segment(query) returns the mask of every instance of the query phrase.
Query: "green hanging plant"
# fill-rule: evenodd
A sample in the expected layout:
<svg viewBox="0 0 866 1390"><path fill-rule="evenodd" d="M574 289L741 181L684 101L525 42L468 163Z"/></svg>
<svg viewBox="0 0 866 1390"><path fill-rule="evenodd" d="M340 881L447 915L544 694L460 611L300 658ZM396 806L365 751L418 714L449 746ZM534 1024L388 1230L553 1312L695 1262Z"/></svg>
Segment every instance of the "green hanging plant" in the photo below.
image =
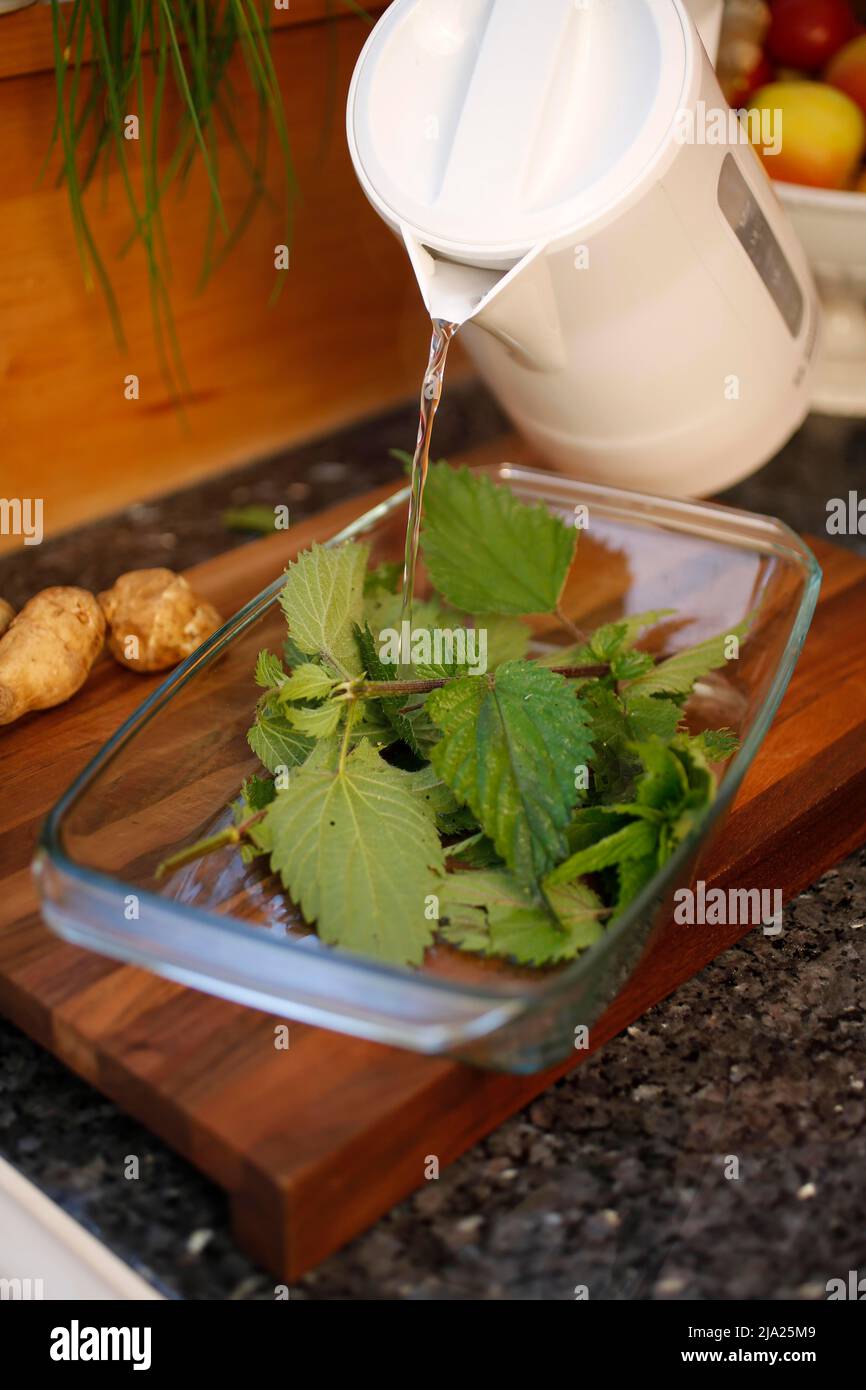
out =
<svg viewBox="0 0 866 1390"><path fill-rule="evenodd" d="M125 346L123 327L112 281L86 211L84 195L100 168L106 173L112 159L119 170L132 224L122 255L138 241L145 253L156 342L163 373L173 389L186 381L169 298L170 256L162 221L162 203L171 186L184 183L196 160L205 168L210 192L209 214L199 281L200 288L236 245L262 198L272 201L265 182L268 141L275 135L284 174L283 243L290 245L297 187L286 120L271 51L270 5L268 0L73 0L67 5L51 0L57 103L51 149L59 147L77 247L88 288L102 288L119 345ZM258 102L258 129L254 149L246 148L231 114L235 93L229 69L231 58L240 50ZM248 177L249 192L237 220L230 226L220 192L219 136L227 135ZM170 155L162 148L163 114L170 87L177 91L181 110ZM270 302L278 298L288 270L278 269ZM132 150L142 173L139 181L133 175ZM129 139L130 117L136 120L137 139ZM353 0L348 1L352 11L363 13ZM153 81L144 81L149 63Z"/></svg>

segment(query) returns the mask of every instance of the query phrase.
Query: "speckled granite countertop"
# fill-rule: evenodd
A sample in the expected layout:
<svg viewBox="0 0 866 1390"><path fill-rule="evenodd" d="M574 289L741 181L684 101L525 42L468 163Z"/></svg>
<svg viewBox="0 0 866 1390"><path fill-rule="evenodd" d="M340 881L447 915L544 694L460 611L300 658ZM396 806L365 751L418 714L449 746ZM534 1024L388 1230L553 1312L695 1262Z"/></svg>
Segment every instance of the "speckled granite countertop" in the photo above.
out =
<svg viewBox="0 0 866 1390"><path fill-rule="evenodd" d="M751 934L431 1183L291 1289L292 1299L572 1299L576 1285L587 1285L591 1298L728 1299L823 1299L827 1280L866 1268L866 1047L866 852L861 850L787 907L780 938ZM0 1152L169 1295L197 1299L271 1299L274 1282L233 1246L224 1196L185 1162L10 1026L0 1021ZM219 517L227 505L289 501L295 519L401 473L386 450L413 437L412 404L390 416L190 489L0 561L0 592L18 604L46 583L69 582L104 588L121 569L161 562L179 569L244 540L224 531ZM824 531L827 498L846 495L866 478L866 427L815 417L777 459L723 500L780 516L798 530ZM449 394L437 435L437 452L447 453L491 436L502 422L484 394L466 386ZM128 1154L141 1158L137 1183L122 1176ZM842 540L866 552L866 535Z"/></svg>

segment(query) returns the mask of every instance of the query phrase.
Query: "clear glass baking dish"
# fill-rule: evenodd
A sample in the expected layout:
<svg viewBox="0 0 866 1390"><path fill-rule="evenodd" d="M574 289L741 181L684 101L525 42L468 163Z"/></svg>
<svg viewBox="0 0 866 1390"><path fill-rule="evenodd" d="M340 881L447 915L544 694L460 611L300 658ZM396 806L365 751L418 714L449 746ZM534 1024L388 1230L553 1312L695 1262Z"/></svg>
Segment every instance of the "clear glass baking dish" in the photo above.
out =
<svg viewBox="0 0 866 1390"><path fill-rule="evenodd" d="M146 699L69 788L45 822L34 866L46 920L57 933L73 942L251 1007L374 1040L510 1071L531 1072L561 1059L574 1047L576 1025L590 1026L628 981L655 930L670 920L671 895L694 877L699 855L717 832L785 691L811 620L821 582L820 568L806 544L777 520L703 503L653 498L506 464L486 471L525 500L542 502L572 523L584 524L563 607L585 629L625 614L660 608L679 610L662 634L666 654L755 617L738 661L699 684L685 712L691 728L734 727L742 746L720 773L719 795L700 826L619 920L579 960L543 972L482 960L441 945L431 950L421 971L391 967L323 946L298 916L261 859L246 867L230 849L157 882L153 870L167 852L226 824L227 807L257 763L244 738L258 694L252 672L259 649L280 650L286 629L277 601L282 575L247 604ZM401 556L408 492L405 488L327 541L332 544L362 536L371 542L374 563ZM552 638L542 621L536 633L540 644Z"/></svg>

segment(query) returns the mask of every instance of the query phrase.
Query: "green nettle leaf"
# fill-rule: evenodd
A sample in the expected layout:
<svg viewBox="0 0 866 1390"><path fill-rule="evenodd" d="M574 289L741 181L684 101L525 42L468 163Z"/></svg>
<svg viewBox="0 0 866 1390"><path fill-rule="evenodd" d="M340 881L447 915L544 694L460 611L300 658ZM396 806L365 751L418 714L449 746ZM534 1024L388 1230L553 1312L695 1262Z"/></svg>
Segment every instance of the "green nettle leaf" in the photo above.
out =
<svg viewBox="0 0 866 1390"><path fill-rule="evenodd" d="M553 612L557 606L576 548L577 532L541 505L526 505L505 487L496 487L487 476L438 464L430 468L426 485L422 547L425 563L433 586L453 607L470 614L498 613L514 615Z"/></svg>
<svg viewBox="0 0 866 1390"><path fill-rule="evenodd" d="M585 883L577 882L552 887L545 891L545 897L559 924L568 933L569 945L568 957L589 946L603 934L603 922L611 916L610 909L605 908L600 897Z"/></svg>
<svg viewBox="0 0 866 1390"><path fill-rule="evenodd" d="M335 702L314 707L298 706L285 706L285 715L290 725L302 734L315 739L327 738L335 733L346 706Z"/></svg>
<svg viewBox="0 0 866 1390"><path fill-rule="evenodd" d="M673 614L675 610L659 609L628 616L616 621L602 625L592 633L586 642L559 649L546 654L542 659L544 665L565 666L590 665L602 662L610 662L618 655L631 651L636 640L644 630L655 626L663 619Z"/></svg>
<svg viewBox="0 0 866 1390"><path fill-rule="evenodd" d="M467 622L465 616L439 607L435 602L427 601L414 604L410 641L408 651L410 657L418 650L419 634L437 629L466 629L468 643L471 629L484 633L486 669L491 672L506 661L524 658L531 636L531 630L520 618L490 614L476 616ZM372 680L392 680L404 673L397 669L400 663L384 662L380 656L380 635L388 629L401 636L402 601L399 596L388 595L365 602L365 624L356 634L365 671ZM431 661L410 659L412 674L418 678L448 678L470 673L469 660L436 663L432 658L435 651L431 644ZM481 635L474 637L475 660L481 659ZM451 653L455 655L458 649L456 640ZM403 706L408 702L404 699L397 702Z"/></svg>
<svg viewBox="0 0 866 1390"><path fill-rule="evenodd" d="M624 814L616 811L608 805L584 806L578 808L568 828L567 835L570 854L597 842L628 823L631 818L631 808Z"/></svg>
<svg viewBox="0 0 866 1390"><path fill-rule="evenodd" d="M412 453L404 449L397 447L393 447L388 450L389 456L402 464L403 470L407 475L411 473L414 461Z"/></svg>
<svg viewBox="0 0 866 1390"><path fill-rule="evenodd" d="M502 861L497 853L494 845L484 833L479 831L468 836L454 845L448 847L446 853L449 861L453 860L462 865L478 868L485 868L502 865Z"/></svg>
<svg viewBox="0 0 866 1390"><path fill-rule="evenodd" d="M362 624L369 627L378 645L379 635L385 628L400 632L403 606L401 594L378 590L364 598ZM412 630L440 628L453 625L454 615L447 616L445 611L436 600L424 600L413 603Z"/></svg>
<svg viewBox="0 0 866 1390"><path fill-rule="evenodd" d="M255 722L246 735L251 749L269 771L275 774L280 767L294 768L305 761L314 746L312 740L296 729L283 714L267 708L258 712Z"/></svg>
<svg viewBox="0 0 866 1390"><path fill-rule="evenodd" d="M631 823L594 844L573 854L547 876L544 882L545 891L551 890L558 885L568 883L581 875L598 872L603 869L615 866L630 859L641 859L653 852L657 843L658 832L656 827L644 819L636 819Z"/></svg>
<svg viewBox="0 0 866 1390"><path fill-rule="evenodd" d="M643 858L622 861L617 867L618 881L618 892L613 912L613 916L618 916L633 900L653 878L659 867L658 854L654 852Z"/></svg>
<svg viewBox="0 0 866 1390"><path fill-rule="evenodd" d="M302 651L297 645L289 633L286 637L283 646L283 659L286 666L292 669L299 665L306 663L309 659L308 654Z"/></svg>
<svg viewBox="0 0 866 1390"><path fill-rule="evenodd" d="M627 717L620 701L614 691L596 681L589 681L580 688L579 700L584 716L592 731L593 748L592 771L592 787L597 796L607 797L625 794L639 768L637 756L630 746L632 734Z"/></svg>
<svg viewBox="0 0 866 1390"><path fill-rule="evenodd" d="M438 826L444 820L454 816L463 809L451 789L440 777L435 769L429 764L417 771L401 773L407 787L419 800Z"/></svg>
<svg viewBox="0 0 866 1390"><path fill-rule="evenodd" d="M634 649L627 649L614 654L610 661L610 675L616 681L631 681L651 670L655 664L652 654Z"/></svg>
<svg viewBox="0 0 866 1390"><path fill-rule="evenodd" d="M263 650L258 654L254 676L256 684L265 689L277 689L281 687L287 678L281 659L267 650Z"/></svg>
<svg viewBox="0 0 866 1390"><path fill-rule="evenodd" d="M380 592L394 594L398 592L403 571L403 565L398 562L384 562L378 566L368 571L364 580L364 596L370 596Z"/></svg>
<svg viewBox="0 0 866 1390"><path fill-rule="evenodd" d="M274 781L268 778L263 778L254 774L244 782L241 793L243 814L247 815L258 811L270 804L276 794L276 789Z"/></svg>
<svg viewBox="0 0 866 1390"><path fill-rule="evenodd" d="M674 614L675 610L669 609L658 609L627 616L600 627L593 632L588 642L588 651L597 661L609 660L618 653L632 648L634 643L643 631L656 625L665 618Z"/></svg>
<svg viewBox="0 0 866 1390"><path fill-rule="evenodd" d="M426 699L422 697L408 698L394 698L393 706L386 700L380 701L384 712L387 704L386 717L397 735L406 743L415 755L424 759L428 758L430 748L439 736L426 711Z"/></svg>
<svg viewBox="0 0 866 1390"><path fill-rule="evenodd" d="M519 617L496 614L482 614L475 617L475 628L486 630L487 654L487 670L493 672L506 662L525 659L531 636L531 630Z"/></svg>
<svg viewBox="0 0 866 1390"><path fill-rule="evenodd" d="M468 663L455 660L438 662L432 659L429 661L417 660L412 663L413 674L419 678L428 679L449 679L456 676L463 676L469 674ZM456 651L451 654L456 656Z"/></svg>
<svg viewBox="0 0 866 1390"><path fill-rule="evenodd" d="M609 662L619 651L628 649L628 624L624 621L604 625L596 630L590 637L589 641L577 649L575 655L580 658L577 664L599 662Z"/></svg>
<svg viewBox="0 0 866 1390"><path fill-rule="evenodd" d="M709 767L707 757L699 739L693 739L679 734L671 743L670 747L685 769L688 789L685 800L686 807L700 809L714 800L716 792L716 781Z"/></svg>
<svg viewBox="0 0 866 1390"><path fill-rule="evenodd" d="M280 688L280 701L288 701L327 698L337 682L324 668L312 663L302 663L294 667L290 676L284 678Z"/></svg>
<svg viewBox="0 0 866 1390"><path fill-rule="evenodd" d="M349 742L351 746L366 739L374 746L380 749L392 746L397 740L397 736L392 727L382 715L377 701L363 701L350 729Z"/></svg>
<svg viewBox="0 0 866 1390"><path fill-rule="evenodd" d="M712 671L727 665L726 646L731 636L741 640L748 631L750 624L748 620L727 632L713 637L693 647L676 654L631 682L628 694L652 695L663 694L685 695L690 693L695 682Z"/></svg>
<svg viewBox="0 0 866 1390"><path fill-rule="evenodd" d="M313 546L290 565L280 599L294 644L307 656L318 655L344 677L358 675L361 668L353 631L362 614L364 578L369 547L358 543L349 543L338 547Z"/></svg>
<svg viewBox="0 0 866 1390"><path fill-rule="evenodd" d="M693 830L716 795L715 782L697 741L678 734L668 746L656 738L634 746L644 771L637 780L635 800L631 803L581 809L569 828L569 841L574 852L544 879L544 893L581 876L616 868L620 887L614 909L618 914L673 854L679 844Z"/></svg>
<svg viewBox="0 0 866 1390"><path fill-rule="evenodd" d="M376 639L367 622L362 625L355 626L354 634L363 671L370 680L395 680L395 673L393 668L386 667L379 657Z"/></svg>
<svg viewBox="0 0 866 1390"><path fill-rule="evenodd" d="M599 897L584 884L572 885L554 891L549 906L526 891L506 869L490 869L449 874L439 891L441 935L448 943L467 951L511 958L521 964L538 966L554 964L572 958L603 935L602 919L607 915Z"/></svg>
<svg viewBox="0 0 866 1390"><path fill-rule="evenodd" d="M678 704L662 697L645 696L626 691L623 702L631 736L639 742L656 736L667 742L673 737L682 718L682 712Z"/></svg>
<svg viewBox="0 0 866 1390"><path fill-rule="evenodd" d="M681 717L679 706L664 698L626 695L623 700L609 687L594 679L580 687L579 700L592 730L594 753L592 768L594 793L605 802L629 796L641 766L637 748L638 743L657 735L667 742L674 736Z"/></svg>
<svg viewBox="0 0 866 1390"><path fill-rule="evenodd" d="M645 770L639 781L636 798L637 805L660 810L681 805L689 788L688 776L682 762L675 755L673 751L659 740L650 740L638 746L638 752Z"/></svg>
<svg viewBox="0 0 866 1390"><path fill-rule="evenodd" d="M227 530L256 533L266 535L273 533L276 528L277 515L275 506L271 505L253 503L248 505L226 509L221 515L221 523Z"/></svg>
<svg viewBox="0 0 866 1390"><path fill-rule="evenodd" d="M310 923L315 921L323 941L395 964L420 964L436 923L425 916L428 895L437 893L445 859L433 820L417 796L406 785L404 774L389 766L368 743L362 743L340 764L332 747L312 757L268 808L266 821L272 844L271 865Z"/></svg>
<svg viewBox="0 0 866 1390"><path fill-rule="evenodd" d="M470 807L461 806L453 812L440 814L437 818L437 826L442 836L451 836L464 834L468 831L477 830L477 821Z"/></svg>
<svg viewBox="0 0 866 1390"><path fill-rule="evenodd" d="M578 796L574 769L588 763L593 749L582 711L565 679L530 662L509 662L493 676L462 678L430 694L426 710L444 737L430 749L430 762L462 803L467 804L504 859L524 884L534 884L568 852L566 829Z"/></svg>
<svg viewBox="0 0 866 1390"><path fill-rule="evenodd" d="M721 762L726 760L736 752L739 746L739 741L736 735L731 729L725 728L717 730L706 730L697 735L686 737L689 745L700 750L708 762Z"/></svg>

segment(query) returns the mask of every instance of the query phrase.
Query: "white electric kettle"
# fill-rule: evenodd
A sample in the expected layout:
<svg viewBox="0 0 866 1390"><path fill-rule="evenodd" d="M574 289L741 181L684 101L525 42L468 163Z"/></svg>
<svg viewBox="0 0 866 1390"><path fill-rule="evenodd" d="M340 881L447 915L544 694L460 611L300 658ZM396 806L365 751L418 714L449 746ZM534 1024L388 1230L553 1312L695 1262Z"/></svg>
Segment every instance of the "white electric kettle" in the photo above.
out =
<svg viewBox="0 0 866 1390"><path fill-rule="evenodd" d="M372 31L356 65L348 100L348 140L357 175L373 207L405 242L430 314L463 325L460 334L483 376L523 435L556 467L626 487L685 495L716 492L754 470L780 447L805 416L818 321L817 301L805 258L753 150L733 131L719 144L719 116L728 109L685 0L394 0ZM710 36L717 34L718 0L693 0Z"/></svg>

